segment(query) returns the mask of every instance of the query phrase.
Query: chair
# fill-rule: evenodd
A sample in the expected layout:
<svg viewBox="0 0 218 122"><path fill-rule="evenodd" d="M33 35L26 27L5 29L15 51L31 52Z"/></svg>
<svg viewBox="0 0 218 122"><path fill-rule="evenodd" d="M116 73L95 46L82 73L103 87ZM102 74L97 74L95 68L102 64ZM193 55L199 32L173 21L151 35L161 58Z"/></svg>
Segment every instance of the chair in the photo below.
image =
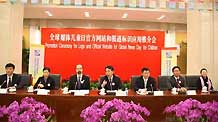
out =
<svg viewBox="0 0 218 122"><path fill-rule="evenodd" d="M50 78L51 77L54 79L55 83L55 89L59 89L61 84L61 75L59 74L50 74Z"/></svg>
<svg viewBox="0 0 218 122"><path fill-rule="evenodd" d="M197 88L197 82L200 76L201 75L189 75L184 78L186 78L186 82L188 89L192 90L196 90Z"/></svg>
<svg viewBox="0 0 218 122"><path fill-rule="evenodd" d="M161 91L164 91L170 89L170 85L168 81L168 78L171 76L158 76L158 86Z"/></svg>
<svg viewBox="0 0 218 122"><path fill-rule="evenodd" d="M132 90L134 90L135 83L137 79L137 78L141 77L137 75L132 75L130 79L130 84L132 85L130 85Z"/></svg>
<svg viewBox="0 0 218 122"><path fill-rule="evenodd" d="M25 88L25 89L31 85L32 83L32 75L30 74L19 74L21 78L21 80L19 84L18 88Z"/></svg>

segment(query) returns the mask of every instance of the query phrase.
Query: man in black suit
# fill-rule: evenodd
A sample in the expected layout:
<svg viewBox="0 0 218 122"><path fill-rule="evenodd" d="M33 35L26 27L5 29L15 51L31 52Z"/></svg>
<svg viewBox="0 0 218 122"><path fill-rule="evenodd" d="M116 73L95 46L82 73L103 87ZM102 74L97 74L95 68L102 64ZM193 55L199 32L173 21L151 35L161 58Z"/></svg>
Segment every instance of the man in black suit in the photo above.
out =
<svg viewBox="0 0 218 122"><path fill-rule="evenodd" d="M99 88L102 89L100 88L105 88L105 90L117 90L122 88L122 84L119 77L115 75L114 74L114 68L111 66L106 66L105 69L106 75L102 78L100 80L100 84Z"/></svg>
<svg viewBox="0 0 218 122"><path fill-rule="evenodd" d="M15 65L11 63L7 63L9 64L6 64L5 68L6 72L6 74L1 75L0 78L0 82L1 88L7 88L14 87L18 87L19 84L21 80L21 76L17 74L13 73L15 69Z"/></svg>
<svg viewBox="0 0 218 122"><path fill-rule="evenodd" d="M142 77L141 75L140 77L136 79L134 87L134 90L137 91L140 89L145 89L146 87L147 91L155 91L156 89L156 82L154 78L150 76L150 70L147 68L142 68L141 73L142 73Z"/></svg>
<svg viewBox="0 0 218 122"><path fill-rule="evenodd" d="M83 69L82 65L78 64L77 66L76 64L76 73L78 73L70 77L69 86L69 90L89 90L90 88L90 78L87 76L83 74Z"/></svg>
<svg viewBox="0 0 218 122"><path fill-rule="evenodd" d="M173 74L170 78L169 76L168 82L170 86L169 85L169 89L171 89L175 87L176 88L186 87L186 82L185 78L180 75L180 72L181 70L179 66L174 66L172 69Z"/></svg>
<svg viewBox="0 0 218 122"><path fill-rule="evenodd" d="M38 79L34 86L34 89L38 89L36 88L41 89L46 89L51 90L55 89L55 82L53 78L49 75L50 73L50 68L46 67L44 68L43 69L43 76L38 78Z"/></svg>

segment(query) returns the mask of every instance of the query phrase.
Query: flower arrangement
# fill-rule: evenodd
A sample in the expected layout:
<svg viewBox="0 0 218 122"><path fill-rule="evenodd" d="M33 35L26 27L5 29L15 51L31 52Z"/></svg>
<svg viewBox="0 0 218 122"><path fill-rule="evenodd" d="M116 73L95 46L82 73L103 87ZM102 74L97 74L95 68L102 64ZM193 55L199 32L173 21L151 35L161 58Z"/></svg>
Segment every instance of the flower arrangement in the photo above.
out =
<svg viewBox="0 0 218 122"><path fill-rule="evenodd" d="M27 97L26 97L22 99L20 104L16 101L12 102L7 108L5 105L1 107L0 105L0 118L4 117L4 116L8 117L8 121L11 122L46 122L51 120L53 115L54 115L54 110L48 108L47 105L44 104L35 100L35 99Z"/></svg>
<svg viewBox="0 0 218 122"><path fill-rule="evenodd" d="M184 101L179 102L177 105L174 104L165 108L164 113L168 113L172 116L173 120L171 121L184 122L217 122L218 118L218 102L213 101L213 102L202 103L194 99L191 99L191 98Z"/></svg>
<svg viewBox="0 0 218 122"><path fill-rule="evenodd" d="M99 100L95 102L90 106L85 109L81 112L80 116L83 120L83 122L145 122L147 117L151 114L150 113L147 109L146 107L143 107L132 102L123 102L122 100L118 99L114 99L110 101L107 102L103 99L97 99Z"/></svg>

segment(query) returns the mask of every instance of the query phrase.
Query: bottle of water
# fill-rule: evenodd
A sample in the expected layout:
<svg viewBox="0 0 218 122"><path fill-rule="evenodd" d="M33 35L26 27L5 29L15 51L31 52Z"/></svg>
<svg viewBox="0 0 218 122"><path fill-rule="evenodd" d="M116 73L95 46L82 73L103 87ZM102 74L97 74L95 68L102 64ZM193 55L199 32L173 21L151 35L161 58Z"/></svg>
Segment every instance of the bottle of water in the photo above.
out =
<svg viewBox="0 0 218 122"><path fill-rule="evenodd" d="M125 88L126 96L128 96L128 88Z"/></svg>

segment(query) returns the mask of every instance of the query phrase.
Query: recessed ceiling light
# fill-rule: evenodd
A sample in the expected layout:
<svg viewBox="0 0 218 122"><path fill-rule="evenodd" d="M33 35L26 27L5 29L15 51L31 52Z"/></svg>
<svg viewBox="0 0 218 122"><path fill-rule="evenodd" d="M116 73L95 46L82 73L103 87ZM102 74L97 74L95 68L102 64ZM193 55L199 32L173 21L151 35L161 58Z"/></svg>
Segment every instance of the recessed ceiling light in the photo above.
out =
<svg viewBox="0 0 218 122"><path fill-rule="evenodd" d="M45 11L46 14L51 17L52 16L53 16L51 12L49 11Z"/></svg>
<svg viewBox="0 0 218 122"><path fill-rule="evenodd" d="M157 20L161 20L165 18L166 16L165 15L161 15L158 19L157 17Z"/></svg>
<svg viewBox="0 0 218 122"><path fill-rule="evenodd" d="M128 17L128 14L126 13L124 13L122 17L124 19Z"/></svg>
<svg viewBox="0 0 218 122"><path fill-rule="evenodd" d="M90 16L89 12L84 12L85 17L90 17Z"/></svg>

